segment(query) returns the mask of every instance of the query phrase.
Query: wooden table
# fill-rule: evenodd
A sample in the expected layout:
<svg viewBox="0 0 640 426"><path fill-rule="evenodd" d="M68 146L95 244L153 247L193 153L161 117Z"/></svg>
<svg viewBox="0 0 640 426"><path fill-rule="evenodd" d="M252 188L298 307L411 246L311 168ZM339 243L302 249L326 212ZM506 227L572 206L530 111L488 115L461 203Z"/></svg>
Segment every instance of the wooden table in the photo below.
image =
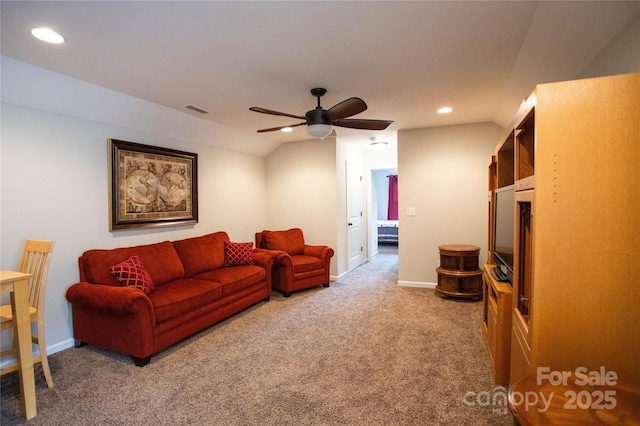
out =
<svg viewBox="0 0 640 426"><path fill-rule="evenodd" d="M11 292L11 302L15 325L14 332L17 335L19 376L21 387L22 398L21 403L21 408L26 418L31 419L37 415L35 387L31 334L31 328L29 314L28 285L31 275L32 274L1 270L0 272L1 292Z"/></svg>
<svg viewBox="0 0 640 426"><path fill-rule="evenodd" d="M548 380L543 380L538 386L536 374L527 376L511 385L508 394L508 402L509 408L517 423L522 426L549 425L640 425L640 388L617 380L615 384L608 384L604 382L596 384L585 384L584 377L578 377L572 372L567 372L567 380L553 384Z"/></svg>

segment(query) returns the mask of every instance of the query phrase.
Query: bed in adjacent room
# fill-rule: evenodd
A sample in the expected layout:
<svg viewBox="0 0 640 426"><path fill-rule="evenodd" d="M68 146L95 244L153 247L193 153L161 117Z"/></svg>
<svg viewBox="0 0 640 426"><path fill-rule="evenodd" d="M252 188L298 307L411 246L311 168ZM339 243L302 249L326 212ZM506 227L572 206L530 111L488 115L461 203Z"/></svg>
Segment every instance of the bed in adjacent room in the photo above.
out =
<svg viewBox="0 0 640 426"><path fill-rule="evenodd" d="M398 220L378 220L378 243L398 243Z"/></svg>

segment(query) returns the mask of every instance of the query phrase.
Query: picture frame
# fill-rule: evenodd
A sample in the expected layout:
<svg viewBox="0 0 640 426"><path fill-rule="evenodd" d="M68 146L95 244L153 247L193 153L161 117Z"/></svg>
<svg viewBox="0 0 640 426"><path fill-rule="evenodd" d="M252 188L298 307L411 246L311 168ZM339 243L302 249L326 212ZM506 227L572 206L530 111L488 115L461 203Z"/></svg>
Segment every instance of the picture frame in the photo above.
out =
<svg viewBox="0 0 640 426"><path fill-rule="evenodd" d="M114 139L108 139L109 185L110 208L109 213L109 231L186 225L195 225L198 221L197 170L197 154Z"/></svg>

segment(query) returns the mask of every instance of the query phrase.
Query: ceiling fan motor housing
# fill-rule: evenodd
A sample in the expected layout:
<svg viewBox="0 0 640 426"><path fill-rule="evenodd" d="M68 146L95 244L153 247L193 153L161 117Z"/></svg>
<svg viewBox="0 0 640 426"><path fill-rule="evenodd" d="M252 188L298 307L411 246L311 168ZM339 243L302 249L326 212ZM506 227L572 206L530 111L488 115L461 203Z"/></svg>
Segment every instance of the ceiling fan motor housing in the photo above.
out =
<svg viewBox="0 0 640 426"><path fill-rule="evenodd" d="M331 123L326 116L326 111L320 107L318 107L313 110L308 111L305 115L308 125L317 124L331 124Z"/></svg>

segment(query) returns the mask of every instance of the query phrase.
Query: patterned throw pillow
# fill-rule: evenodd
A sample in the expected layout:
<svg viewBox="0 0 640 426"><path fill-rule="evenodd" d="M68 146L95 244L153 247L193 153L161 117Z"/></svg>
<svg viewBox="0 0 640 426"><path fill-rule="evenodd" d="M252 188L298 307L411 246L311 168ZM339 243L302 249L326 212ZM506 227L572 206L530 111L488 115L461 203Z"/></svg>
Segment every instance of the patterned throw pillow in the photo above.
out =
<svg viewBox="0 0 640 426"><path fill-rule="evenodd" d="M144 267L138 256L134 254L129 259L109 268L110 273L124 286L133 287L144 292L145 294L149 294L155 287L151 277Z"/></svg>
<svg viewBox="0 0 640 426"><path fill-rule="evenodd" d="M234 242L224 241L224 266L240 266L253 264L253 243L251 242L236 243Z"/></svg>

